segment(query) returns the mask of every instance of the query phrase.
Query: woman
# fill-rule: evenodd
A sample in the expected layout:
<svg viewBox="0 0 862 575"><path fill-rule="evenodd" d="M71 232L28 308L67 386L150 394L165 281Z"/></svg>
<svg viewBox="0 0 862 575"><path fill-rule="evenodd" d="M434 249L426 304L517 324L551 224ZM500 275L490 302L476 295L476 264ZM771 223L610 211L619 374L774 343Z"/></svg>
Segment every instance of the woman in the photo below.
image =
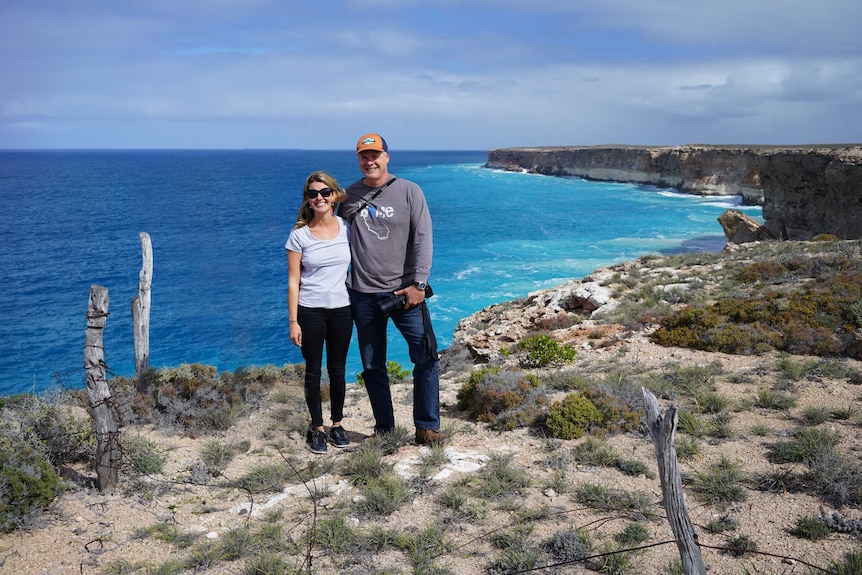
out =
<svg viewBox="0 0 862 575"><path fill-rule="evenodd" d="M323 423L320 382L323 351L325 343L330 389L332 424L329 433L329 439L335 447L341 448L349 446L349 440L342 424L346 388L345 379L345 366L353 327L348 293L345 283L350 260L348 224L334 213L336 205L346 197L334 178L325 172L317 171L307 177L302 201L296 223L286 244L288 269L288 306L290 318L290 338L295 345L300 346L306 364L304 391L311 418L310 449L313 453L327 453L327 436Z"/></svg>

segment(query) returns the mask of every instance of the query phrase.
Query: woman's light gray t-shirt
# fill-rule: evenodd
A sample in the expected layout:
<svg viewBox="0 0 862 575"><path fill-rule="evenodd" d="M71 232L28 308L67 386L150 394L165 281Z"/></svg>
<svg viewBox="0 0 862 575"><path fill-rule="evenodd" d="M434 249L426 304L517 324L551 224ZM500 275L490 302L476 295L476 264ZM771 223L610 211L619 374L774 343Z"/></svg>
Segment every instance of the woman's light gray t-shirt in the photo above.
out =
<svg viewBox="0 0 862 575"><path fill-rule="evenodd" d="M349 236L349 224L337 216L339 227L338 235L330 240L322 240L315 237L306 226L292 230L285 246L287 250L301 253L301 263L299 295L298 304L303 307L332 309L349 306L349 298L346 285L347 274L350 263Z"/></svg>

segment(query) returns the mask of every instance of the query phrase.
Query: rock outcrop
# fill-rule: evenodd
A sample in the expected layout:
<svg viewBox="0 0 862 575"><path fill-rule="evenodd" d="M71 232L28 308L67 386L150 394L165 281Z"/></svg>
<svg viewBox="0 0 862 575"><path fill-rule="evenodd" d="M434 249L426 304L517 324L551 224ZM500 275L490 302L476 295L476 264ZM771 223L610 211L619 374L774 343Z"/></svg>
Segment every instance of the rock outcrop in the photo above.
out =
<svg viewBox="0 0 862 575"><path fill-rule="evenodd" d="M594 326L593 320L615 308L618 304L605 284L616 274L631 267L631 263L627 262L598 270L582 279L569 281L557 287L533 292L526 297L504 304L492 305L461 320L456 327L453 342L444 356L452 355L459 350L466 350L474 363L482 364L499 360L501 348L518 342L535 331L537 326L543 326L553 333L555 329L571 331L573 315L579 318L575 329L588 331ZM609 329L603 325L602 330Z"/></svg>
<svg viewBox="0 0 862 575"><path fill-rule="evenodd" d="M718 219L729 242L735 244L739 244L758 241L770 240L787 239L779 234L775 234L765 226L738 210L726 210Z"/></svg>
<svg viewBox="0 0 862 575"><path fill-rule="evenodd" d="M486 168L527 171L546 175L579 177L592 180L626 182L672 188L682 192L703 195L741 195L745 204L762 206L767 228L777 235L803 240L822 233L829 233L843 239L862 238L862 146L795 146L789 147L688 145L673 147L607 146L581 147L508 148L489 151Z"/></svg>

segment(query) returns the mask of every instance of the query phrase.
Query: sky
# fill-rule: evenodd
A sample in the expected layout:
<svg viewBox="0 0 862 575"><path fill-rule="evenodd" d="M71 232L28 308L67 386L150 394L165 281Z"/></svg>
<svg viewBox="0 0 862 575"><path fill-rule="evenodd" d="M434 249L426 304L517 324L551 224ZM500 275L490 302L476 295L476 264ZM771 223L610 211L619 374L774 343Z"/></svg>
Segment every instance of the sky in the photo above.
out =
<svg viewBox="0 0 862 575"><path fill-rule="evenodd" d="M737 144L833 144L862 142L862 1L851 0L447 0L1 0L0 5L0 149L93 148L352 149L362 133L382 133L393 150L480 150L525 146Z"/></svg>

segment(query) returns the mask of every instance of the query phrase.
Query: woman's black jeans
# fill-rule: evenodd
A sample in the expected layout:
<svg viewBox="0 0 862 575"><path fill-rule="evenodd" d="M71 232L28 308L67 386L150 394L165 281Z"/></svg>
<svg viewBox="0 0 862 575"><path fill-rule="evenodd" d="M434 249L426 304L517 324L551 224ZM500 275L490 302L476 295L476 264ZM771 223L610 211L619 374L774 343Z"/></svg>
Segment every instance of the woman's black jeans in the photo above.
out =
<svg viewBox="0 0 862 575"><path fill-rule="evenodd" d="M325 343L331 402L331 418L334 423L342 420L346 392L345 367L353 326L350 306L332 309L320 308L310 308L299 306L297 320L302 330L302 342L301 351L306 364L304 387L305 396L311 419L312 428L323 426L321 390L321 370Z"/></svg>

